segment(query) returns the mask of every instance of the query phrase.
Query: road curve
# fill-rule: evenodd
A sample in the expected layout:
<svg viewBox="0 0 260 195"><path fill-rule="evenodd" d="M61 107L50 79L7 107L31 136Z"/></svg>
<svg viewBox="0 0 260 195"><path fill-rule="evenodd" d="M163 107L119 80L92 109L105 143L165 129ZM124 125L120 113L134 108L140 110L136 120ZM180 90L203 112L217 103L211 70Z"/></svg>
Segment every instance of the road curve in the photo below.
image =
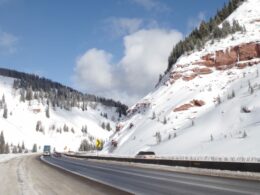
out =
<svg viewBox="0 0 260 195"><path fill-rule="evenodd" d="M211 194L234 195L251 194L260 195L260 182L254 181L234 179L215 177L194 175L185 173L178 173L167 171L163 171L152 169L147 169L138 167L108 163L86 160L64 157L65 156L59 158L51 157L45 157L44 159L49 162L78 174L97 180L106 184L120 188L134 194L186 194L193 195Z"/></svg>
<svg viewBox="0 0 260 195"><path fill-rule="evenodd" d="M39 155L27 155L25 156L19 157L6 162L0 163L0 194L3 195L96 195L113 194L120 195L125 193L119 190L89 180L83 179L79 177L65 172L52 167L44 163L39 159Z"/></svg>

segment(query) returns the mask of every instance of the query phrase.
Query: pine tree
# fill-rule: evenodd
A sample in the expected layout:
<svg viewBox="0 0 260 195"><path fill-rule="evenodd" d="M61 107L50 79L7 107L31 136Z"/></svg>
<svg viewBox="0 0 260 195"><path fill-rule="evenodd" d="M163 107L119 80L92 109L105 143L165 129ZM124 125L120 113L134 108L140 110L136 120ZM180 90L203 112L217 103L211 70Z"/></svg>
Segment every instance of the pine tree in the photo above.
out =
<svg viewBox="0 0 260 195"><path fill-rule="evenodd" d="M5 95L3 93L2 98L2 103L5 104Z"/></svg>
<svg viewBox="0 0 260 195"><path fill-rule="evenodd" d="M5 140L4 136L3 131L1 131L0 138L0 154L3 154L4 153L5 145Z"/></svg>
<svg viewBox="0 0 260 195"><path fill-rule="evenodd" d="M50 118L50 113L49 106L47 106L45 113L46 111L46 117L49 118Z"/></svg>
<svg viewBox="0 0 260 195"><path fill-rule="evenodd" d="M154 111L152 115L152 119L153 121L156 117L156 115Z"/></svg>
<svg viewBox="0 0 260 195"><path fill-rule="evenodd" d="M39 131L41 126L41 121L37 121L36 127L36 131Z"/></svg>
<svg viewBox="0 0 260 195"><path fill-rule="evenodd" d="M9 144L7 143L6 142L4 152L5 154L9 154L10 152Z"/></svg>
<svg viewBox="0 0 260 195"><path fill-rule="evenodd" d="M228 21L224 21L222 25L222 30L223 36L226 36L232 32L231 26L229 22Z"/></svg>
<svg viewBox="0 0 260 195"><path fill-rule="evenodd" d="M33 153L37 152L37 144L34 144L32 150L32 152L35 152Z"/></svg>
<svg viewBox="0 0 260 195"><path fill-rule="evenodd" d="M3 113L3 118L7 119L8 117L8 110L6 105L5 105Z"/></svg>
<svg viewBox="0 0 260 195"><path fill-rule="evenodd" d="M155 135L157 144L159 144L161 141L161 133L160 132L156 132L156 134Z"/></svg>
<svg viewBox="0 0 260 195"><path fill-rule="evenodd" d="M210 137L210 141L213 141L214 139L213 135L211 133Z"/></svg>
<svg viewBox="0 0 260 195"><path fill-rule="evenodd" d="M111 129L109 121L106 126L106 130L110 131Z"/></svg>
<svg viewBox="0 0 260 195"><path fill-rule="evenodd" d="M208 24L203 20L201 23L199 28L199 32L202 38L206 38L209 34L210 33Z"/></svg>
<svg viewBox="0 0 260 195"><path fill-rule="evenodd" d="M18 147L18 153L22 153L22 149L20 145L18 143L17 149Z"/></svg>
<svg viewBox="0 0 260 195"><path fill-rule="evenodd" d="M24 150L25 150L24 142L22 142L22 144L21 149Z"/></svg>
<svg viewBox="0 0 260 195"><path fill-rule="evenodd" d="M26 90L22 89L20 91L20 100L21 102L25 102L25 91Z"/></svg>
<svg viewBox="0 0 260 195"><path fill-rule="evenodd" d="M29 87L28 89L27 87L26 96L26 100L30 101L31 99L32 101L33 96L33 92L31 87Z"/></svg>
<svg viewBox="0 0 260 195"><path fill-rule="evenodd" d="M101 126L104 130L105 128L105 124L106 123L102 122Z"/></svg>
<svg viewBox="0 0 260 195"><path fill-rule="evenodd" d="M166 117L164 117L163 124L167 124L167 120Z"/></svg>
<svg viewBox="0 0 260 195"><path fill-rule="evenodd" d="M245 132L244 130L242 137L242 138L246 138L247 136L246 130Z"/></svg>
<svg viewBox="0 0 260 195"><path fill-rule="evenodd" d="M17 146L13 146L12 153L16 154L17 152L18 154Z"/></svg>

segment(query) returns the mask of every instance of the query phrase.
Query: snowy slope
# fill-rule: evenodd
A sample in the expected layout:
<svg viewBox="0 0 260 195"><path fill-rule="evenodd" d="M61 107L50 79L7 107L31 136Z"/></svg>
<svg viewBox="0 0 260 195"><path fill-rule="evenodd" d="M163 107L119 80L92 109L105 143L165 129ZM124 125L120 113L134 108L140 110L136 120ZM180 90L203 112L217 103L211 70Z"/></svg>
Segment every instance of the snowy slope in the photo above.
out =
<svg viewBox="0 0 260 195"><path fill-rule="evenodd" d="M75 151L79 148L82 139L87 139L88 141L90 135L97 139L106 140L112 133L101 128L101 122L109 122L112 128L115 128L115 122L110 119L119 115L115 113L116 108L112 107L106 107L99 104L95 110L88 106L88 110L83 112L82 109L74 108L70 111L65 111L67 110L56 108L54 111L52 107L50 110L50 118L47 118L45 112L46 104L40 103L36 100L23 102L20 102L19 90L14 90L12 87L14 79L12 78L0 76L0 98L4 95L8 110L8 116L6 120L3 116L3 109L0 109L0 131L4 131L5 141L15 145L24 143L26 148L31 149L35 142L42 150L43 145L49 144L58 151L70 150ZM36 131L36 127L37 121L41 121L44 130L44 134L43 132ZM81 127L87 125L88 134L83 134L81 131ZM69 128L69 132L63 132L63 127L65 123ZM108 114L108 119L100 116L100 112ZM55 131L60 128L62 129L62 133ZM71 132L71 128L74 128L75 133Z"/></svg>
<svg viewBox="0 0 260 195"><path fill-rule="evenodd" d="M196 51L181 56L168 74L164 76L160 85L130 109L127 119L121 122L123 128L110 139L118 141L118 146L111 149L112 146L108 144L103 152L113 152L113 154L128 155L134 155L141 150L154 150L158 155L167 156L183 155L208 156L245 156L260 157L260 144L259 140L260 136L260 78L258 75L260 68L260 57L256 56L249 60L235 61L236 65L219 67L211 66L202 66L201 63L203 56L211 55L215 58L217 52L223 51L227 53L236 47L249 43L260 44L260 0L247 0L226 19L231 22L235 19L247 29L245 33L238 32L223 39L207 42L204 48L200 51ZM196 74L193 79L195 69L199 69L203 67L209 72L202 74ZM161 135L161 141L158 143L155 136L156 133ZM131 122L135 126L128 128ZM249 112L240 111L243 109ZM152 118L155 113L155 119Z"/></svg>

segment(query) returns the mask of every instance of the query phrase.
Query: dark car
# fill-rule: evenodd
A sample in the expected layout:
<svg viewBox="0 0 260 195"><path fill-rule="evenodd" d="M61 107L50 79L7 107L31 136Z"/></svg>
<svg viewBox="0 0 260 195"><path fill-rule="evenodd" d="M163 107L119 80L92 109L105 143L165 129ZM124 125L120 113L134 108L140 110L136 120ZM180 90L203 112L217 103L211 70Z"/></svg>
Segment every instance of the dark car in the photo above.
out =
<svg viewBox="0 0 260 195"><path fill-rule="evenodd" d="M147 159L154 159L155 157L155 152L151 151L141 151L134 157L138 158Z"/></svg>
<svg viewBox="0 0 260 195"><path fill-rule="evenodd" d="M62 156L61 153L57 152L54 152L53 155L55 157L61 157Z"/></svg>

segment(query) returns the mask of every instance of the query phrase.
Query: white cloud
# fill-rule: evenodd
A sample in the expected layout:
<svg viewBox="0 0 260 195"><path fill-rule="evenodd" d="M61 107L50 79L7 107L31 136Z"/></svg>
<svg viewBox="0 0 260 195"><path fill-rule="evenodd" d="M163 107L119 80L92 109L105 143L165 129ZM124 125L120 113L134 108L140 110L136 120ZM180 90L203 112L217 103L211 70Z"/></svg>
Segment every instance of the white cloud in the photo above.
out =
<svg viewBox="0 0 260 195"><path fill-rule="evenodd" d="M135 32L140 29L143 22L143 20L138 18L109 18L105 21L111 34L115 35L116 36L121 36Z"/></svg>
<svg viewBox="0 0 260 195"><path fill-rule="evenodd" d="M125 54L120 63L123 69L125 74L126 84L129 90L133 93L138 94L142 94L146 93L155 85L158 80L159 74L164 72L167 67L167 60L173 45L177 43L182 37L181 33L173 30L153 29L148 30L141 30L124 38Z"/></svg>
<svg viewBox="0 0 260 195"><path fill-rule="evenodd" d="M11 34L6 32L0 31L0 52L3 53L11 53L15 52L16 48L16 44L18 40L18 38Z"/></svg>
<svg viewBox="0 0 260 195"><path fill-rule="evenodd" d="M109 89L113 87L112 73L110 61L111 61L112 55L106 52L107 51L100 50L93 48L95 49L90 49L77 59L76 63L76 67L74 69L74 76L73 78L75 82L80 86L78 87L95 93L100 91Z"/></svg>
<svg viewBox="0 0 260 195"><path fill-rule="evenodd" d="M189 32L190 31L194 29L194 28L199 27L199 26L201 22L201 21L206 19L205 13L203 12L199 12L197 16L194 18L189 18L188 20L188 24L187 24Z"/></svg>
<svg viewBox="0 0 260 195"><path fill-rule="evenodd" d="M150 10L157 11L162 11L160 12L165 11L163 12L167 11L170 11L170 9L167 5L163 3L158 0L132 0L132 1L140 6L141 6L147 10L152 11Z"/></svg>
<svg viewBox="0 0 260 195"><path fill-rule="evenodd" d="M153 89L159 77L159 74L164 72L167 67L167 59L174 45L182 38L182 34L179 32L174 30L156 29L143 29L124 37L124 55L120 61L112 66L111 61L112 55L102 50L92 49L89 50L77 60L74 75L75 86L79 85L80 88L89 93L93 93L107 97L112 97L130 105Z"/></svg>

